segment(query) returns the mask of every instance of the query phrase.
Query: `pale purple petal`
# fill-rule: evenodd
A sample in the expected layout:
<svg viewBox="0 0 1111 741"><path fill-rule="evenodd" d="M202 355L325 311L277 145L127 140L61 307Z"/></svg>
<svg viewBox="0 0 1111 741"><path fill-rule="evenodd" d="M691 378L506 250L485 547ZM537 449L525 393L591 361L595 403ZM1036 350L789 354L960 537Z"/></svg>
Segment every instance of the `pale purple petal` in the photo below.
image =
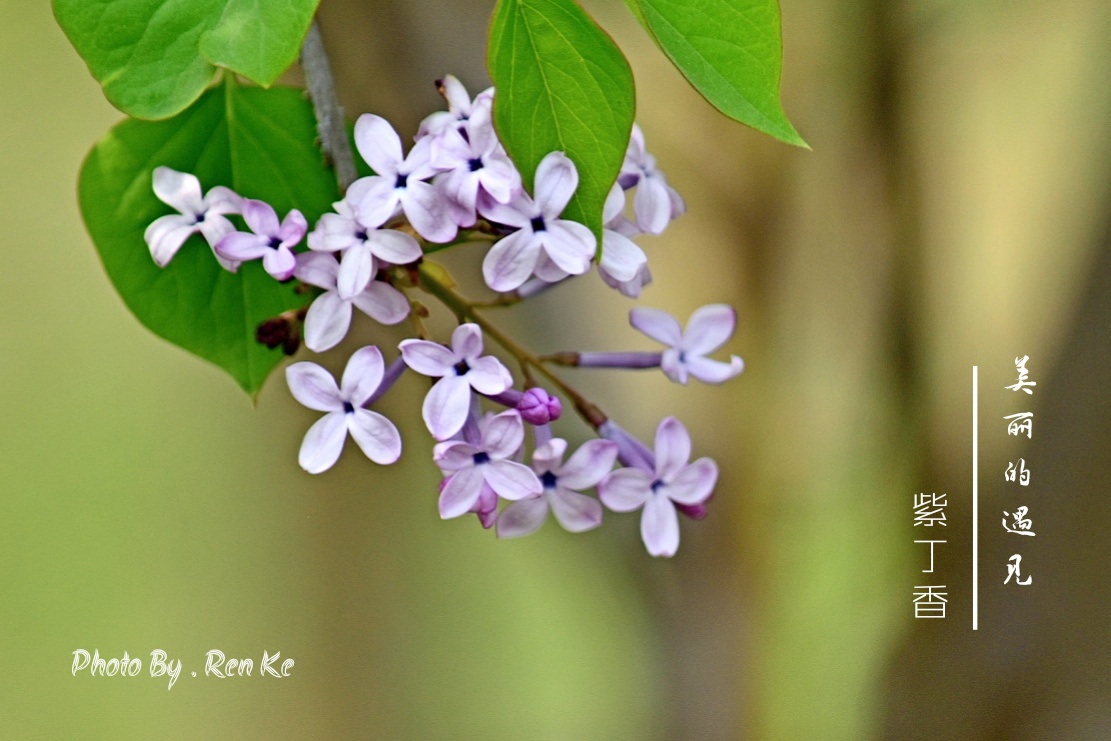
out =
<svg viewBox="0 0 1111 741"><path fill-rule="evenodd" d="M594 439L586 442L563 464L558 473L560 486L579 491L595 486L611 471L616 460L618 448L616 444L608 440Z"/></svg>
<svg viewBox="0 0 1111 741"><path fill-rule="evenodd" d="M603 224L607 225L623 212L626 201L624 191L619 184L615 182L608 193L603 208Z"/></svg>
<svg viewBox="0 0 1111 741"><path fill-rule="evenodd" d="M440 442L434 447L433 456L435 464L444 472L455 471L474 466L474 455L480 452L478 448L468 443L457 441Z"/></svg>
<svg viewBox="0 0 1111 741"><path fill-rule="evenodd" d="M282 222L281 226L276 235L284 246L288 247L292 247L299 243L304 237L307 230L307 222L301 211L294 209L290 211Z"/></svg>
<svg viewBox="0 0 1111 741"><path fill-rule="evenodd" d="M368 232L367 241L373 254L380 259L392 264L401 265L409 264L421 258L422 252L419 244L412 236L396 230L385 229Z"/></svg>
<svg viewBox="0 0 1111 741"><path fill-rule="evenodd" d="M352 303L363 312L380 323L387 325L392 325L400 322L409 314L409 304L404 294L394 287L381 281L372 280L365 289L352 299Z"/></svg>
<svg viewBox="0 0 1111 741"><path fill-rule="evenodd" d="M725 343L732 336L736 323L736 312L731 306L724 304L714 304L701 307L693 313L687 323L680 345L683 350L698 355L704 355L715 350Z"/></svg>
<svg viewBox="0 0 1111 741"><path fill-rule="evenodd" d="M625 282L632 281L647 262L647 257L641 248L628 238L610 229L604 229L603 234L603 247L600 265L613 278L619 282Z"/></svg>
<svg viewBox="0 0 1111 741"><path fill-rule="evenodd" d="M152 176L152 184L155 195L163 202L175 208L183 214L191 216L195 216L205 210L203 202L200 182L194 175L177 171L167 167L155 167Z"/></svg>
<svg viewBox="0 0 1111 741"><path fill-rule="evenodd" d="M232 222L225 217L220 215L209 213L205 220L197 225L198 229L210 246L214 247L222 238L236 230Z"/></svg>
<svg viewBox="0 0 1111 741"><path fill-rule="evenodd" d="M207 214L241 214L243 198L229 188L222 186L215 186L205 195L204 200Z"/></svg>
<svg viewBox="0 0 1111 741"><path fill-rule="evenodd" d="M679 530L678 519L674 504L665 496L655 494L650 496L645 504L641 520L641 531L642 539L649 553L654 556L671 557L676 552L679 544Z"/></svg>
<svg viewBox="0 0 1111 741"><path fill-rule="evenodd" d="M331 374L315 363L303 361L292 364L286 368L286 379L292 395L301 404L316 411L330 412L344 409L340 393Z"/></svg>
<svg viewBox="0 0 1111 741"><path fill-rule="evenodd" d="M483 472L486 483L502 498L513 501L532 495L540 493L543 487L535 473L525 465L507 460L490 460L488 463L475 467Z"/></svg>
<svg viewBox="0 0 1111 741"><path fill-rule="evenodd" d="M410 184L418 180L426 180L432 177L438 170L431 163L433 139L427 139L416 140L403 165L399 168L399 172L405 172L408 176L408 180Z"/></svg>
<svg viewBox="0 0 1111 741"><path fill-rule="evenodd" d="M456 359L471 361L482 355L483 349L483 340L481 330L477 324L471 323L464 323L457 326L452 332L452 349Z"/></svg>
<svg viewBox="0 0 1111 741"><path fill-rule="evenodd" d="M393 464L400 456L402 448L401 436L393 423L381 414L365 409L356 409L353 413L346 415L348 428L352 437L367 457L374 462L383 465Z"/></svg>
<svg viewBox="0 0 1111 741"><path fill-rule="evenodd" d="M540 245L529 229L523 229L507 236L495 243L486 256L483 263L483 275L488 286L495 291L509 291L517 288L531 275L540 253Z"/></svg>
<svg viewBox="0 0 1111 741"><path fill-rule="evenodd" d="M356 407L360 407L370 398L380 385L383 377L385 365L381 351L375 346L366 346L353 353L346 366L340 384L341 393L345 396L348 401Z"/></svg>
<svg viewBox="0 0 1111 741"><path fill-rule="evenodd" d="M399 348L406 363L411 369L423 375L435 377L454 375L454 366L457 361L453 352L442 345L425 340L408 339L401 342Z"/></svg>
<svg viewBox="0 0 1111 741"><path fill-rule="evenodd" d="M359 222L370 227L377 227L384 223L393 216L399 205L400 193L395 186L395 176L373 176L356 181L356 185L362 184L358 191L359 200L352 199Z"/></svg>
<svg viewBox="0 0 1111 741"><path fill-rule="evenodd" d="M546 252L542 251L539 256L533 270L534 273L540 280L550 284L557 283L569 277L570 273L562 269L550 258Z"/></svg>
<svg viewBox="0 0 1111 741"><path fill-rule="evenodd" d="M152 222L147 228L144 235L154 261L159 267L165 267L184 243L197 229L193 217L173 214L161 217Z"/></svg>
<svg viewBox="0 0 1111 741"><path fill-rule="evenodd" d="M336 346L346 335L349 329L352 315L351 304L342 300L335 292L326 292L315 299L306 313L304 328L305 345L314 352L324 352Z"/></svg>
<svg viewBox="0 0 1111 741"><path fill-rule="evenodd" d="M332 467L340 456L347 433L346 416L343 411L334 411L327 414L310 427L305 436L299 454L299 463L305 471L315 474L320 473Z"/></svg>
<svg viewBox="0 0 1111 741"><path fill-rule="evenodd" d="M449 109L452 113L464 115L470 111L472 102L468 92L463 84L453 75L447 74L440 81L440 91L447 102Z"/></svg>
<svg viewBox="0 0 1111 741"><path fill-rule="evenodd" d="M399 165L403 160L401 140L392 126L382 117L372 114L362 114L356 122L354 136L357 149L364 160L377 175L392 177L397 175Z"/></svg>
<svg viewBox="0 0 1111 741"><path fill-rule="evenodd" d="M655 340L671 347L678 346L682 337L682 329L678 321L668 313L661 310L642 307L638 307L630 310L630 322L633 327Z"/></svg>
<svg viewBox="0 0 1111 741"><path fill-rule="evenodd" d="M226 258L241 261L253 260L263 256L271 251L268 237L244 232L234 232L222 238L215 247L216 252Z"/></svg>
<svg viewBox="0 0 1111 741"><path fill-rule="evenodd" d="M685 363L690 375L705 383L721 383L741 373L744 368L743 360L734 354L728 363L709 359L698 355L688 356Z"/></svg>
<svg viewBox="0 0 1111 741"><path fill-rule="evenodd" d="M637 226L646 233L658 235L664 231L670 221L672 208L671 200L665 180L659 176L654 174L640 178L634 200L634 208Z"/></svg>
<svg viewBox="0 0 1111 741"><path fill-rule="evenodd" d="M247 225L255 234L270 237L276 237L281 228L275 209L265 202L253 199L243 199L242 206L242 215Z"/></svg>
<svg viewBox="0 0 1111 741"><path fill-rule="evenodd" d="M545 156L538 165L535 176L534 199L546 220L558 217L574 194L579 180L577 170L573 162L563 152L552 152Z"/></svg>
<svg viewBox="0 0 1111 741"><path fill-rule="evenodd" d="M301 281L331 291L337 290L337 275L339 268L339 264L334 256L328 253L309 252L296 254L297 264L293 275Z"/></svg>
<svg viewBox="0 0 1111 741"><path fill-rule="evenodd" d="M502 393L513 385L512 377L506 367L496 358L492 356L484 356L469 362L470 371L466 375L466 379L474 389L480 393L489 395Z"/></svg>
<svg viewBox="0 0 1111 741"><path fill-rule="evenodd" d="M674 417L667 417L662 421L657 429L655 440L656 470L658 477L666 482L670 480L677 472L687 465L691 452L691 443L689 435L686 429L679 420Z"/></svg>
<svg viewBox="0 0 1111 741"><path fill-rule="evenodd" d="M532 457L533 468L538 474L559 469L567 447L567 442L560 438L552 438L536 447Z"/></svg>
<svg viewBox="0 0 1111 741"><path fill-rule="evenodd" d="M284 246L276 249L268 249L262 256L263 265L267 273L279 281L284 281L291 278L296 268L296 258L293 252Z"/></svg>
<svg viewBox="0 0 1111 741"><path fill-rule="evenodd" d="M568 531L574 533L583 532L597 527L602 523L603 512L601 503L596 499L571 491L560 486L548 496L553 513L558 522Z"/></svg>
<svg viewBox="0 0 1111 741"><path fill-rule="evenodd" d="M519 413L514 410L509 410L488 418L485 422L482 434L482 442L484 450L493 458L506 458L516 453L523 443L524 437L524 425Z"/></svg>
<svg viewBox="0 0 1111 741"><path fill-rule="evenodd" d="M704 457L695 461L678 472L666 485L666 495L675 502L686 505L695 505L704 502L710 495L718 479L718 469L716 463L708 457Z"/></svg>
<svg viewBox="0 0 1111 741"><path fill-rule="evenodd" d="M422 416L431 434L438 440L444 440L456 434L463 427L470 404L471 389L465 378L453 374L446 375L436 382L425 397L422 408Z"/></svg>
<svg viewBox="0 0 1111 741"><path fill-rule="evenodd" d="M369 245L362 243L350 247L342 255L336 280L337 289L340 296L346 300L350 300L367 286L375 274L377 269L376 262Z"/></svg>
<svg viewBox="0 0 1111 741"><path fill-rule="evenodd" d="M484 165L479 178L481 185L494 200L501 203L507 203L521 186L520 174L507 156L496 153L487 156L484 160Z"/></svg>
<svg viewBox="0 0 1111 741"><path fill-rule="evenodd" d="M457 226L449 217L445 203L435 187L428 183L417 181L410 181L400 196L401 203L404 211L414 229L427 240L439 243L448 242L456 236Z"/></svg>
<svg viewBox="0 0 1111 741"><path fill-rule="evenodd" d="M497 534L499 538L510 538L528 535L539 529L547 518L549 508L547 496L534 496L518 500L510 504L498 515L497 524Z"/></svg>
<svg viewBox="0 0 1111 741"><path fill-rule="evenodd" d="M596 240L592 231L584 225L571 221L557 220L548 222L546 231L538 235L548 256L563 270L573 275L580 275L588 271L596 249Z"/></svg>
<svg viewBox="0 0 1111 741"><path fill-rule="evenodd" d="M478 499L484 480L483 472L476 466L461 469L450 476L447 480L440 494L439 503L440 515L442 519L448 519L460 516L468 512Z"/></svg>
<svg viewBox="0 0 1111 741"><path fill-rule="evenodd" d="M623 468L612 472L601 481L598 486L599 497L605 506L614 511L621 512L632 511L644 505L651 492L650 488L652 481L651 477L643 471L633 468Z"/></svg>
<svg viewBox="0 0 1111 741"><path fill-rule="evenodd" d="M489 193L480 193L476 203L477 210L486 218L494 222L518 228L525 227L539 211L526 193L522 190L514 193L508 203L497 202Z"/></svg>
<svg viewBox="0 0 1111 741"><path fill-rule="evenodd" d="M326 252L342 251L361 243L356 237L355 233L359 227L353 219L337 213L326 213L321 216L316 227L308 236L308 245L311 250Z"/></svg>

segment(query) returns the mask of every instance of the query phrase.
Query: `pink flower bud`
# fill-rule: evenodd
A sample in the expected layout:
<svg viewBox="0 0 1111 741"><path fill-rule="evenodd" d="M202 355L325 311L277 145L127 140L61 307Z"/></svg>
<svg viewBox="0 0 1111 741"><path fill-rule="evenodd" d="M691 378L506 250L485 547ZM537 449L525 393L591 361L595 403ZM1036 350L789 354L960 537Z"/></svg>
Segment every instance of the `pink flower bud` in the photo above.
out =
<svg viewBox="0 0 1111 741"><path fill-rule="evenodd" d="M534 387L525 391L516 407L524 420L534 425L542 425L559 419L562 412L562 406L558 397L549 395L543 388Z"/></svg>

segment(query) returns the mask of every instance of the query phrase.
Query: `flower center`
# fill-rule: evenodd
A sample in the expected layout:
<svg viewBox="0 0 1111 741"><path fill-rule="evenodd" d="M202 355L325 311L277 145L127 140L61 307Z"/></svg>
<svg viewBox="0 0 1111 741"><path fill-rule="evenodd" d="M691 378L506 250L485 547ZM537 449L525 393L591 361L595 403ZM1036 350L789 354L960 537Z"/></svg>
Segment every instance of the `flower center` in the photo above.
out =
<svg viewBox="0 0 1111 741"><path fill-rule="evenodd" d="M473 455L473 461L476 466L479 465L485 464L489 462L489 455L485 452L480 452Z"/></svg>
<svg viewBox="0 0 1111 741"><path fill-rule="evenodd" d="M365 242L368 237L368 232L364 229L358 229L354 234L355 238L361 241Z"/></svg>
<svg viewBox="0 0 1111 741"><path fill-rule="evenodd" d="M355 410L354 406L350 402L344 401L343 406L344 412L347 414L352 414Z"/></svg>
<svg viewBox="0 0 1111 741"><path fill-rule="evenodd" d="M534 232L541 232L546 230L546 225L544 219L542 215L535 217L531 219L531 227Z"/></svg>
<svg viewBox="0 0 1111 741"><path fill-rule="evenodd" d="M398 172L395 183L395 188L407 188L407 182L408 174Z"/></svg>
<svg viewBox="0 0 1111 741"><path fill-rule="evenodd" d="M454 365L454 369L458 377L464 375L469 372L470 368L466 360L462 360Z"/></svg>
<svg viewBox="0 0 1111 741"><path fill-rule="evenodd" d="M651 492L656 493L661 488L665 485L663 481L659 479L653 481L650 486Z"/></svg>
<svg viewBox="0 0 1111 741"><path fill-rule="evenodd" d="M483 167L483 163L481 158L473 158L468 161L469 172L475 172Z"/></svg>
<svg viewBox="0 0 1111 741"><path fill-rule="evenodd" d="M281 245L282 241L277 237L270 237L267 247L277 250Z"/></svg>
<svg viewBox="0 0 1111 741"><path fill-rule="evenodd" d="M542 484L545 489L555 489L557 484L557 476L550 471L544 473L539 477Z"/></svg>
<svg viewBox="0 0 1111 741"><path fill-rule="evenodd" d="M194 224L200 224L204 222L206 217L206 212L203 211L195 215L194 220Z"/></svg>

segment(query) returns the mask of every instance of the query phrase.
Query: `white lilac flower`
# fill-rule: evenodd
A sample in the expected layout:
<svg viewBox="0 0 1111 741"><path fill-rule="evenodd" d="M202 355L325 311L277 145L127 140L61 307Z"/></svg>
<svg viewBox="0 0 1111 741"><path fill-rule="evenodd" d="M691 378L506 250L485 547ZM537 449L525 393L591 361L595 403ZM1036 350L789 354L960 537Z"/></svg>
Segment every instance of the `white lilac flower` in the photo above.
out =
<svg viewBox="0 0 1111 741"><path fill-rule="evenodd" d="M328 371L311 362L297 362L286 368L286 376L291 393L302 405L327 414L309 428L300 449L299 462L302 468L310 473L320 473L332 467L341 454L348 432L367 457L379 464L391 464L399 458L402 445L398 430L386 417L363 407L372 397L382 383L384 372L383 358L377 347L369 346L356 351L348 361L339 388Z"/></svg>
<svg viewBox="0 0 1111 741"><path fill-rule="evenodd" d="M643 287L651 281L651 274L648 269L647 258L642 249L629 238L638 230L624 217L625 195L619 184L615 183L608 194L603 211L603 240L602 255L599 265L599 274L605 282L627 296L637 299Z"/></svg>
<svg viewBox="0 0 1111 741"><path fill-rule="evenodd" d="M677 550L680 538L676 505L694 506L702 503L710 497L718 476L717 465L711 458L703 457L690 464L691 444L686 428L675 417L667 417L658 427L655 440L655 470L650 472L641 467L622 468L612 472L598 485L599 498L609 509L619 512L627 512L642 508L641 529L642 538L649 553L654 556L672 556Z"/></svg>
<svg viewBox="0 0 1111 741"><path fill-rule="evenodd" d="M222 237L235 231L235 227L223 214L240 214L241 197L223 185L212 188L203 197L200 182L194 175L177 171L167 167L156 167L152 175L153 190L158 199L181 212L160 217L147 226L144 235L154 261L160 267L165 267L188 238L195 233L200 233L213 250ZM216 258L224 268L234 272L240 264L216 254Z"/></svg>
<svg viewBox="0 0 1111 741"><path fill-rule="evenodd" d="M543 488L539 479L531 469L510 459L520 448L524 439L524 425L519 414L513 409L494 416L489 415L478 423L479 437L478 442L451 441L438 443L434 449L434 461L449 478L443 483L439 501L439 511L443 519L450 519L471 511L479 500L485 484L500 497L512 501L540 493Z"/></svg>
<svg viewBox="0 0 1111 741"><path fill-rule="evenodd" d="M463 428L470 405L471 389L483 394L500 394L512 385L512 377L503 364L494 356L483 356L483 340L480 328L471 322L459 325L453 332L451 349L430 341L410 339L399 343L402 356L409 367L420 374L439 378L425 398L422 409L422 416L431 434L438 440L450 438Z"/></svg>
<svg viewBox="0 0 1111 741"><path fill-rule="evenodd" d="M308 237L308 245L311 250L342 253L337 283L340 296L348 300L364 289L373 278L382 263L404 265L417 261L422 255L420 245L411 235L393 229L376 229L360 222L346 200L334 203L335 213L324 214Z"/></svg>
<svg viewBox="0 0 1111 741"><path fill-rule="evenodd" d="M541 527L550 509L562 527L572 533L582 532L600 526L602 519L602 507L600 502L579 492L595 486L611 471L617 455L617 445L609 441L598 439L587 441L564 463L563 457L568 445L563 439L554 438L538 446L533 455L532 466L544 488L542 493L513 502L499 514L497 522L498 537L516 537L530 534Z"/></svg>
<svg viewBox="0 0 1111 741"><path fill-rule="evenodd" d="M715 304L701 307L692 314L684 331L674 317L661 310L640 307L630 310L630 322L633 327L669 347L663 351L660 365L665 374L672 380L685 385L691 376L706 383L720 383L741 373L744 367L743 360L734 354L727 363L703 357L722 346L732 335L736 322L736 313L729 305Z"/></svg>
<svg viewBox="0 0 1111 741"><path fill-rule="evenodd" d="M481 189L497 202L508 203L514 194L521 189L520 175L498 140L490 117L491 108L477 107L470 119L460 125L459 130L448 129L432 143L432 163L435 168L445 171L436 176L434 183L444 196L454 220L461 227L472 227L476 221L476 202Z"/></svg>
<svg viewBox="0 0 1111 741"><path fill-rule="evenodd" d="M428 138L418 140L407 156L403 156L401 140L394 129L384 118L371 114L362 114L355 124L355 142L359 153L376 174L372 176L361 178L351 185L346 196L361 223L375 227L382 225L401 209L412 226L423 238L435 242L448 242L456 235L457 225L451 220L442 197L430 183L424 182L437 172L430 162L431 142Z"/></svg>
<svg viewBox="0 0 1111 741"><path fill-rule="evenodd" d="M401 322L409 314L409 304L403 293L384 281L370 280L361 291L346 299L338 289L337 281L342 272L342 267L331 253L307 252L298 255L294 275L305 283L325 289L325 293L317 297L310 306L305 317L304 332L305 345L315 352L323 352L337 345L346 335L350 326L353 306L382 324L391 325Z"/></svg>
<svg viewBox="0 0 1111 741"><path fill-rule="evenodd" d="M468 120L479 110L484 108L489 110L492 104L494 88L488 88L476 95L473 101L463 84L452 75L448 74L442 79L437 81L437 88L448 104L448 111L438 111L427 116L420 124L416 138L420 139L429 136L438 136L444 132Z"/></svg>
<svg viewBox="0 0 1111 741"><path fill-rule="evenodd" d="M667 182L663 172L656 167L656 158L646 151L643 133L638 125L634 123L629 143L618 181L626 189L637 186L634 204L637 225L642 231L656 235L662 233L670 221L684 213L686 209L683 199Z"/></svg>
<svg viewBox="0 0 1111 741"><path fill-rule="evenodd" d="M252 199L242 199L242 213L244 220L253 233L235 231L221 238L215 248L217 254L239 262L261 258L266 271L277 280L284 281L292 277L296 262L292 248L303 239L307 229L307 223L300 211L293 209L280 224L276 212L268 203Z"/></svg>
<svg viewBox="0 0 1111 741"><path fill-rule="evenodd" d="M487 219L519 229L494 244L484 259L483 272L487 285L496 292L516 289L535 271L538 277L548 282L555 282L569 275L579 275L588 271L597 243L592 232L583 224L558 218L570 200L578 185L578 173L574 164L563 152L552 152L543 158L537 168L535 178L535 200L522 190L506 205L489 198L480 196L477 209Z"/></svg>

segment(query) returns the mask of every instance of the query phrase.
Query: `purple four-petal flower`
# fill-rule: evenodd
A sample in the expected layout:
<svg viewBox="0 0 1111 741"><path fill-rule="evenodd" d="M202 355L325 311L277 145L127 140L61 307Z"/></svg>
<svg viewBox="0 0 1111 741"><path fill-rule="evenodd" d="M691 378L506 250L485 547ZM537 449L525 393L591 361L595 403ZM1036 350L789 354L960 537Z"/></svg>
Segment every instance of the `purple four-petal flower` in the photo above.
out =
<svg viewBox="0 0 1111 741"><path fill-rule="evenodd" d="M292 209L280 224L274 209L268 203L252 199L243 199L242 212L244 220L253 233L235 231L223 237L215 247L217 254L228 259L243 261L261 258L266 271L277 280L284 281L292 277L296 264L295 256L292 250L304 237L307 230L307 221L298 209Z"/></svg>
<svg viewBox="0 0 1111 741"><path fill-rule="evenodd" d="M660 365L665 374L672 380L685 385L690 375L706 383L721 383L741 373L744 367L743 359L733 354L728 363L712 360L703 356L722 346L732 335L736 322L736 314L733 308L724 304L714 304L701 307L692 314L684 331L674 317L662 310L640 307L630 310L630 322L632 326L650 337L668 346L663 352Z"/></svg>

